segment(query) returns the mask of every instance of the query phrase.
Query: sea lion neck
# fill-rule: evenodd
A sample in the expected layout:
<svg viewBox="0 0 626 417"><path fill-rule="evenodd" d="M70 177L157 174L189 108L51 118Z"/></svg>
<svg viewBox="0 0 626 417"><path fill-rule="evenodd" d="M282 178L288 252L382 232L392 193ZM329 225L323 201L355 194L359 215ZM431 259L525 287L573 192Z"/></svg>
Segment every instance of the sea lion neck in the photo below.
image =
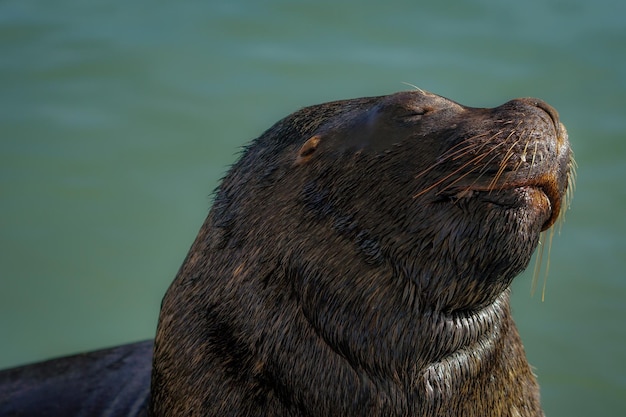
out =
<svg viewBox="0 0 626 417"><path fill-rule="evenodd" d="M444 311L427 303L422 299L418 288L410 281L382 272L378 274L376 284L364 276L355 276L342 280L338 275L324 276L315 273L315 267L311 265L307 281L302 287L293 290L301 294L301 298L298 302L307 325L311 327L324 343L356 369L360 369L372 377L383 375L399 378L396 382L408 383L439 364L446 364L450 367L463 365L464 352L473 351L478 359L493 354L493 345L488 341L496 339L509 318L509 290L505 289L491 302L473 306L471 310ZM343 324L339 328L327 326L328 316ZM362 335L367 335L368 344L362 343ZM350 274L347 267L341 273ZM480 351L473 349L481 345ZM345 303L337 303L339 298Z"/></svg>

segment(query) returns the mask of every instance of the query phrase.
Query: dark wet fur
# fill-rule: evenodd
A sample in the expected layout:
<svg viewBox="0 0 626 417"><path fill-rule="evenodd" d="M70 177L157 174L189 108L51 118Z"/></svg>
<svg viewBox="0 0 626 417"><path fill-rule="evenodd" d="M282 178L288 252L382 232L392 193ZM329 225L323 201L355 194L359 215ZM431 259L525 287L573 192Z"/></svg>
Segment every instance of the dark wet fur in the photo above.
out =
<svg viewBox="0 0 626 417"><path fill-rule="evenodd" d="M493 109L471 109L437 96L417 91L395 95L334 102L305 108L280 121L248 146L216 192L214 205L177 276L164 298L156 341L152 385L152 408L155 415L267 416L541 416L538 389L510 313L508 287L515 276L526 267L542 230L553 224L565 193L572 164L567 138L555 112L537 99L515 100Z"/></svg>
<svg viewBox="0 0 626 417"><path fill-rule="evenodd" d="M112 348L60 358L0 371L0 417L142 417L147 415L148 410L152 352L153 344L151 340Z"/></svg>

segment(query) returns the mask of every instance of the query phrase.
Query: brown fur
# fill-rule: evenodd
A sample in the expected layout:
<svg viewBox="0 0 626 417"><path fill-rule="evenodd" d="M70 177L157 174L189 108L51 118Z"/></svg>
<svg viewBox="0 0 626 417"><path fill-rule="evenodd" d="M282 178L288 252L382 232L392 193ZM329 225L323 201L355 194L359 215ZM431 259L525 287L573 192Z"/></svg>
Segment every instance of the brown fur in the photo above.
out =
<svg viewBox="0 0 626 417"><path fill-rule="evenodd" d="M333 102L302 109L277 123L247 147L216 192L214 205L163 302L155 345L151 393L154 416L541 416L539 391L510 312L508 288L513 278L526 267L541 233L555 221L570 176L571 156L566 134L555 111L540 100L518 99L492 109L469 108L430 93L415 91L386 96Z"/></svg>

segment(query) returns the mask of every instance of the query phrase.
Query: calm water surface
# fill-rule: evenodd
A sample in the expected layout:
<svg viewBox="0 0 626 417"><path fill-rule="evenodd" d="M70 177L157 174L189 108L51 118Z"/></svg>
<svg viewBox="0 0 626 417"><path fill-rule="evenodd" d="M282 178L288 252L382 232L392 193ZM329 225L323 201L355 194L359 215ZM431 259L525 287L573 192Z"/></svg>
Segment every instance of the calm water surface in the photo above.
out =
<svg viewBox="0 0 626 417"><path fill-rule="evenodd" d="M495 106L517 96L539 96L560 110L579 163L577 191L561 235L554 238L545 303L530 293L532 273L523 274L514 284L514 315L542 387L543 404L549 416L626 415L626 301L626 195L623 177L626 173L626 2L619 0L502 2L497 0L432 2L386 1L383 6L365 2L219 1L160 2L3 0L0 11L0 367L153 337L160 300L182 261L211 204L210 194L242 145L284 116L302 106L335 99L390 93L407 88L405 81L472 106Z"/></svg>

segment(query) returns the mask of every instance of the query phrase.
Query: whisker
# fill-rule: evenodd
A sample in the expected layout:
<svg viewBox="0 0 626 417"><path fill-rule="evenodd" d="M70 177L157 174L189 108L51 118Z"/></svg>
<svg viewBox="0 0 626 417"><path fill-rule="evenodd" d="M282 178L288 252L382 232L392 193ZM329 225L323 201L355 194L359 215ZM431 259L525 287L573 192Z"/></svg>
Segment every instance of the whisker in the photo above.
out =
<svg viewBox="0 0 626 417"><path fill-rule="evenodd" d="M474 136L465 139L452 147L442 155L440 159L430 166L416 175L414 178L417 179L424 175L436 167L447 161L451 159L457 159L461 157L466 155L472 149L474 145L468 142L472 140L487 135L485 134L482 134ZM489 141L493 138L489 138L488 140L481 145L481 149ZM455 149L463 145L468 145L459 149Z"/></svg>
<svg viewBox="0 0 626 417"><path fill-rule="evenodd" d="M491 165L491 163L499 156L496 152L483 166L481 172L481 176L486 173ZM497 150L500 146L504 145L504 142L500 142L489 151L490 152L494 150Z"/></svg>
<svg viewBox="0 0 626 417"><path fill-rule="evenodd" d="M419 92L424 94L425 92L425 91L413 84L406 82L401 82L401 83L413 88L419 91Z"/></svg>
<svg viewBox="0 0 626 417"><path fill-rule="evenodd" d="M537 256L533 274L533 279L531 287L531 295L535 293L543 259L543 255L546 244L542 244L542 240L545 242L547 235L547 257L543 281L541 302L545 301L545 297L547 282L550 266L550 257L553 238L555 233L556 227L551 227L549 232L545 231L541 232L539 245L540 245ZM559 234L565 219L565 213L569 208L575 187L576 171L577 165L572 154L570 159L567 188L563 203L561 206L559 214Z"/></svg>
<svg viewBox="0 0 626 417"><path fill-rule="evenodd" d="M470 161L444 177L437 181L433 184L425 189L414 195L413 198L417 198L422 195L430 191L434 188L435 188L444 182L449 178L455 175L469 165L471 161Z"/></svg>
<svg viewBox="0 0 626 417"><path fill-rule="evenodd" d="M435 187L439 185L452 176L458 173L469 165L477 165L491 153L497 149L504 142L500 142L486 152L480 154L471 159L459 168L436 183L424 190L414 196L415 198L431 190ZM453 185L465 178L471 173L480 168L477 166L464 173L454 181L446 186L441 192L442 192L448 189ZM499 131L494 134L481 145L478 150L482 150L486 145L488 141L491 141L497 137L503 131ZM490 160L490 161L497 157L497 153ZM469 148L468 150L465 154L469 153ZM483 169L487 164L482 166Z"/></svg>
<svg viewBox="0 0 626 417"><path fill-rule="evenodd" d="M563 203L560 210L559 217L559 235L565 220L565 215L567 211L570 208L576 186L576 172L577 164L572 153L570 157L569 169L567 181L567 187Z"/></svg>
<svg viewBox="0 0 626 417"><path fill-rule="evenodd" d="M536 289L539 275L541 268L543 258L544 248L544 243L546 235L546 231L540 232L540 239L538 245L535 261L535 265L533 271L533 277L531 287L531 296L534 296Z"/></svg>
<svg viewBox="0 0 626 417"><path fill-rule="evenodd" d="M469 171L462 177L449 184L446 188L446 190L468 175L473 172L479 169L479 174L465 189L465 191L472 189L473 187L487 172L491 162L497 158L498 154L496 153L485 163L479 167L478 166ZM496 150L503 143L501 142L488 151L480 155L473 160L476 162L480 162L484 159L491 153Z"/></svg>
<svg viewBox="0 0 626 417"><path fill-rule="evenodd" d="M544 302L546 298L546 286L548 283L548 274L550 271L550 253L552 250L552 239L554 236L554 227L550 228L550 233L548 233L548 255L546 261L546 269L543 274L543 286L541 289L541 302Z"/></svg>
<svg viewBox="0 0 626 417"><path fill-rule="evenodd" d="M533 166L534 166L537 153L537 146L538 146L537 142L535 142L533 154L530 165L529 166L529 170L528 174L527 179L530 179L532 171Z"/></svg>
<svg viewBox="0 0 626 417"><path fill-rule="evenodd" d="M472 173L476 171L480 167L474 167L466 172L450 183L445 186L445 188L440 191L440 193L445 191L449 189ZM471 184L470 186L466 187L465 191L466 191L472 188ZM476 180L471 183L475 184Z"/></svg>
<svg viewBox="0 0 626 417"><path fill-rule="evenodd" d="M481 134L469 137L458 143L445 152L442 156L445 159L457 159L461 156L465 155L468 151L472 149L476 146L475 143L469 143L469 142L479 138L487 135L487 133ZM502 132L499 131L486 140L480 144L479 149L483 147L496 137ZM463 145L468 145L461 148L458 148Z"/></svg>
<svg viewBox="0 0 626 417"><path fill-rule="evenodd" d="M533 131L531 131L531 132L527 137L527 139L525 143L524 148L521 154L518 162L513 171L517 172L522 165L526 162L526 155L527 149L531 139ZM525 136L525 130L520 136L520 138Z"/></svg>
<svg viewBox="0 0 626 417"><path fill-rule="evenodd" d="M481 166L476 166L454 181L447 185L443 191L451 187L461 180L465 178L470 174L480 169L479 175L466 187L464 191L467 191L473 188L473 187L483 176L485 174L490 162L494 160L498 156L495 153L487 162ZM473 160L475 163L480 162L487 157L490 153L498 148L501 145L499 144L494 147L488 151L478 156Z"/></svg>
<svg viewBox="0 0 626 417"><path fill-rule="evenodd" d="M490 190L495 188L498 182L505 170L508 162L514 154L513 150L517 144L518 144L519 140L513 143L507 151L504 157L500 163L499 169L493 178L489 186ZM509 139L516 131L512 131L510 135L506 138Z"/></svg>

